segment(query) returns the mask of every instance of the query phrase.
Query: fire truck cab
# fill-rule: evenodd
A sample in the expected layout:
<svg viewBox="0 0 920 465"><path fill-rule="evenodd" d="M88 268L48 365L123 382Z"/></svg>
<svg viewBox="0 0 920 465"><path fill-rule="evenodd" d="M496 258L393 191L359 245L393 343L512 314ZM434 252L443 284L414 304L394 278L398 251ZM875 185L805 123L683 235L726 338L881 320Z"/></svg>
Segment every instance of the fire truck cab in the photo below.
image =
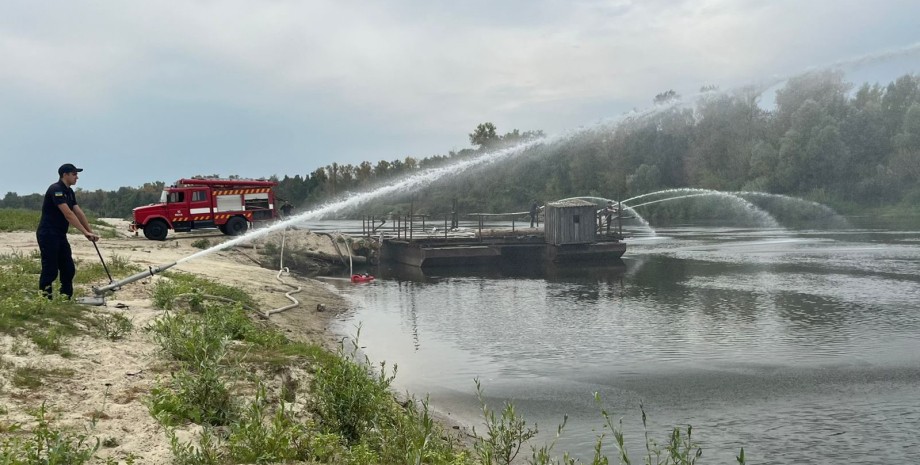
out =
<svg viewBox="0 0 920 465"><path fill-rule="evenodd" d="M194 229L215 228L228 235L240 235L246 232L250 224L257 221L268 221L278 217L273 188L278 184L272 181L256 180L194 178L178 180L175 184L164 189L159 203L133 208L132 231L143 229L144 236L151 240L165 240L170 228L178 232L186 232Z"/></svg>

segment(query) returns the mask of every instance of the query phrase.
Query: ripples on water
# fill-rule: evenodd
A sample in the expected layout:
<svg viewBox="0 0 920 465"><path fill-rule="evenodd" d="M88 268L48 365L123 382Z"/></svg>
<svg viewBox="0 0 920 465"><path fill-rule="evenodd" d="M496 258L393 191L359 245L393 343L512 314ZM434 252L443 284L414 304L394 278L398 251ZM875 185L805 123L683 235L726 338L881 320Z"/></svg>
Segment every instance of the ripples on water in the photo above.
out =
<svg viewBox="0 0 920 465"><path fill-rule="evenodd" d="M560 448L588 458L602 422L591 393L599 392L616 415L623 416L632 451L643 451L638 403L643 400L651 419L650 432L661 442L672 425L691 423L703 444L705 463L731 463L739 447L744 446L750 463L912 463L920 454L920 351L920 233L846 231L833 233L677 228L632 243L622 265L599 268L418 273L381 270L382 279L370 286L343 285L342 290L358 304L358 310L341 323L341 332L353 333L355 324L362 323L362 342L372 359L399 363L398 388L432 396L432 402L462 420L478 423L472 378L479 376L494 406L511 397L524 414L550 433L566 413L571 419Z"/></svg>

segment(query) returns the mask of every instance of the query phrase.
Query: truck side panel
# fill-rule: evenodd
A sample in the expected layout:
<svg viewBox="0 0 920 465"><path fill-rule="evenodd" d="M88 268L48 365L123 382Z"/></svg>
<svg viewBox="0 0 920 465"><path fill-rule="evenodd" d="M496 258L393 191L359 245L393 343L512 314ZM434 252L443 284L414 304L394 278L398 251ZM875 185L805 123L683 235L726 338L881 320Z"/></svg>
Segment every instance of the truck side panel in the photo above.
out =
<svg viewBox="0 0 920 465"><path fill-rule="evenodd" d="M242 196L238 194L227 194L225 195L216 195L216 206L215 211L217 212L238 211L243 210Z"/></svg>

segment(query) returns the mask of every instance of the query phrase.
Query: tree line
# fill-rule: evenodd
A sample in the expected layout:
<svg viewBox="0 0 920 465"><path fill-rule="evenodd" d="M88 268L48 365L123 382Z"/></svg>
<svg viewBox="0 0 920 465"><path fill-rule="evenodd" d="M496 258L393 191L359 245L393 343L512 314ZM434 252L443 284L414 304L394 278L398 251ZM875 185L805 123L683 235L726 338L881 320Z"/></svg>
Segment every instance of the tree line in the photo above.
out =
<svg viewBox="0 0 920 465"><path fill-rule="evenodd" d="M672 89L654 96L654 110L628 117L617 123L587 128L563 138L544 138L542 131L512 131L501 135L493 123L482 123L469 136L472 148L418 159L413 157L353 165L333 163L302 175L272 177L278 182L277 195L303 210L354 191L366 190L424 170L534 140L543 142L527 146L486 168L461 173L417 191L375 200L350 215L418 212L435 216L450 211L455 203L460 211L504 212L525 210L533 199L542 202L574 196L594 196L619 199L667 188L690 187L732 191L758 191L802 197L846 209L898 205L913 209L920 201L920 77L908 73L885 85L865 83L856 88L837 71L820 71L792 78L776 91L773 105L760 101L762 95L752 88L723 93L712 87L705 87L690 107ZM157 201L164 183L152 182L138 188L123 187L115 191L80 191L78 196L83 208L100 216L127 217L133 207ZM0 207L36 209L41 205L41 194L22 196L10 192L0 202Z"/></svg>
<svg viewBox="0 0 920 465"><path fill-rule="evenodd" d="M419 192L380 202L376 212L405 211L411 204L414 211L436 215L449 211L453 200L459 203L458 210L468 212L509 212L526 210L532 199L542 202L577 196L594 196L620 200L663 189L687 187L728 191L757 191L805 198L847 211L893 206L905 210L917 210L920 198L920 76L904 75L886 85L865 83L855 89L838 71L820 71L792 78L776 91L773 105L759 101L762 93L750 88L725 93L705 86L691 106L682 104L680 96L672 90L655 95L653 110L627 117L615 124L601 124L567 137L547 139L543 144L531 145L503 163L489 165L486 169L460 174ZM470 137L481 134L482 125Z"/></svg>

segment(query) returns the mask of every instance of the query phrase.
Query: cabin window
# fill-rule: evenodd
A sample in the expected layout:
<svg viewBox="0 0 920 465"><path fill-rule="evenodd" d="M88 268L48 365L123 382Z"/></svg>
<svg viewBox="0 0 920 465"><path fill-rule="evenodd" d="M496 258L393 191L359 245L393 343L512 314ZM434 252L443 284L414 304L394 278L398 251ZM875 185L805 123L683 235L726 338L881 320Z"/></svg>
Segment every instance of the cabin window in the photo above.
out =
<svg viewBox="0 0 920 465"><path fill-rule="evenodd" d="M580 222L580 215L573 215L573 221L575 224L579 224Z"/></svg>
<svg viewBox="0 0 920 465"><path fill-rule="evenodd" d="M171 192L169 195L169 203L181 203L185 201L184 198L184 193L186 192L180 191L178 192Z"/></svg>
<svg viewBox="0 0 920 465"><path fill-rule="evenodd" d="M206 200L206 191L193 191L192 196L192 201L195 202L202 201Z"/></svg>

